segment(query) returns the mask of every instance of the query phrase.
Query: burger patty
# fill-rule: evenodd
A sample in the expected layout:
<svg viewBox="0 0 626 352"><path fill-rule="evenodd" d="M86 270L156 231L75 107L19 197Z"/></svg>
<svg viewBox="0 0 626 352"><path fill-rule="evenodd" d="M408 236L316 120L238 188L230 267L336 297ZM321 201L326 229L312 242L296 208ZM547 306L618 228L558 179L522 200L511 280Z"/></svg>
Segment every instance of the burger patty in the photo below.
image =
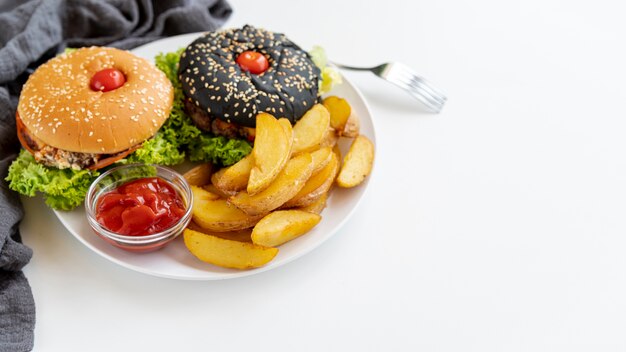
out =
<svg viewBox="0 0 626 352"><path fill-rule="evenodd" d="M96 170L110 165L129 155L141 146L141 143L129 149L115 154L101 154L74 152L64 150L53 147L47 145L33 152L31 151L36 161L44 165L61 169L70 168L77 170L87 169Z"/></svg>
<svg viewBox="0 0 626 352"><path fill-rule="evenodd" d="M96 164L102 155L89 153L84 153L65 151L50 146L46 146L34 152L33 154L36 161L44 165L59 168L59 169L70 168L77 170L81 170L87 168Z"/></svg>
<svg viewBox="0 0 626 352"><path fill-rule="evenodd" d="M185 99L184 104L185 111L192 119L198 128L216 135L226 136L228 138L244 138L250 141L254 139L256 129L238 125L234 123L229 123L213 117L197 106L189 99Z"/></svg>
<svg viewBox="0 0 626 352"><path fill-rule="evenodd" d="M37 162L50 167L55 167L61 169L71 168L77 170L88 169L95 170L109 165L129 155L142 145L139 144L119 153L111 154L103 154L74 152L60 149L46 144L38 140L30 134L17 114L16 121L18 134L18 138L23 147L31 153Z"/></svg>

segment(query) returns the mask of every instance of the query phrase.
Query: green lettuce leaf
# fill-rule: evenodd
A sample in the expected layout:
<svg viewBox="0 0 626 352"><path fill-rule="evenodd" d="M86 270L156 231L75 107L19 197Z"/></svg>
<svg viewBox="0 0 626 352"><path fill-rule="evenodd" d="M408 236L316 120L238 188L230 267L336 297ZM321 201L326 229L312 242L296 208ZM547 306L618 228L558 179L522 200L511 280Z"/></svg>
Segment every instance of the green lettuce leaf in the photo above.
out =
<svg viewBox="0 0 626 352"><path fill-rule="evenodd" d="M16 160L11 164L6 180L9 181L9 188L22 194L28 196L33 196L38 192L44 193L46 200L46 204L55 209L64 210L70 210L81 204L85 197L88 189L90 185L99 174L95 171L51 168L36 163L34 158L29 152L22 150Z"/></svg>
<svg viewBox="0 0 626 352"><path fill-rule="evenodd" d="M192 161L201 161L228 166L233 164L240 160L251 152L252 148L251 144L244 140L238 139L229 139L223 136L213 137L214 136L201 135L189 145L189 159Z"/></svg>
<svg viewBox="0 0 626 352"><path fill-rule="evenodd" d="M342 78L338 71L334 67L328 66L327 56L324 49L319 46L313 46L309 53L314 64L321 70L321 74L319 86L319 94L321 95L329 92L333 87L342 83Z"/></svg>
<svg viewBox="0 0 626 352"><path fill-rule="evenodd" d="M166 165L175 165L184 161L185 156L184 152L180 151L175 143L169 142L164 133L158 133L154 137L144 142L141 148L140 148L130 155L125 161L125 163L140 163Z"/></svg>
<svg viewBox="0 0 626 352"><path fill-rule="evenodd" d="M177 51L166 53L159 53L155 58L155 64L157 68L164 72L168 79L171 81L175 88L180 88L180 84L178 78L178 70L180 57L185 49L184 47L177 50Z"/></svg>
<svg viewBox="0 0 626 352"><path fill-rule="evenodd" d="M313 46L309 52L308 52L313 62L317 67L321 69L327 66L327 57L324 49L320 46L314 45L316 46Z"/></svg>

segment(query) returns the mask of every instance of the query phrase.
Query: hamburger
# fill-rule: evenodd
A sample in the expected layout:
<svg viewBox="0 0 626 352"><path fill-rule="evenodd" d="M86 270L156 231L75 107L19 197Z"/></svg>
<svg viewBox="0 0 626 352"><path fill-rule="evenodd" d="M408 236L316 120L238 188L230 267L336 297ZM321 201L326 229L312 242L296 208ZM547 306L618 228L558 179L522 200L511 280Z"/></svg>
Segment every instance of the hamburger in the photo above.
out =
<svg viewBox="0 0 626 352"><path fill-rule="evenodd" d="M118 162L130 161L166 164L174 164L182 161L184 154L179 151L178 145L163 137L159 131L166 123L173 105L174 88L166 75L147 60L140 58L129 52L113 48L91 47L76 50L53 58L36 69L23 86L16 111L16 127L19 140L23 148L18 157L11 165L6 179L9 183L9 188L27 196L33 196L39 192L44 194L47 204L54 209L70 210L81 204L91 183L99 174L99 170ZM170 130L169 136L177 136Z"/></svg>
<svg viewBox="0 0 626 352"><path fill-rule="evenodd" d="M157 132L169 116L173 101L173 86L166 76L151 63L127 51L111 48L92 47L79 49L71 53L55 57L39 67L29 78L23 87L19 100L16 115L16 125L19 139L24 149L32 154L36 162L46 166L60 169L95 170L108 166L132 153Z"/></svg>
<svg viewBox="0 0 626 352"><path fill-rule="evenodd" d="M200 129L231 138L242 137L253 140L257 113L265 112L289 119L293 124L303 116L319 99L319 85L321 78L321 71L309 54L290 40L285 35L246 25L242 28L235 28L217 32L209 32L192 42L181 55L178 73L185 99L184 104L185 110Z"/></svg>

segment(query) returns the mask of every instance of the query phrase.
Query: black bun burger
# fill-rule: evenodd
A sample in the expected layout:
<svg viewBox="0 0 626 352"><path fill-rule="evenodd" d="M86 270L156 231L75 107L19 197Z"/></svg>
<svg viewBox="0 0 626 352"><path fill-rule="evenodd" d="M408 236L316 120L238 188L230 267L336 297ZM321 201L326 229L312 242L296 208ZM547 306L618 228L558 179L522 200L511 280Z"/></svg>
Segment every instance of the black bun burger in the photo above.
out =
<svg viewBox="0 0 626 352"><path fill-rule="evenodd" d="M320 69L312 62L310 55L288 39L285 35L249 26L240 28L208 33L192 42L181 55L179 70L179 77L185 97L185 109L199 128L232 138L240 136L253 139L256 115L261 112L266 112L278 117L285 117L295 124L318 100L318 84L320 77Z"/></svg>

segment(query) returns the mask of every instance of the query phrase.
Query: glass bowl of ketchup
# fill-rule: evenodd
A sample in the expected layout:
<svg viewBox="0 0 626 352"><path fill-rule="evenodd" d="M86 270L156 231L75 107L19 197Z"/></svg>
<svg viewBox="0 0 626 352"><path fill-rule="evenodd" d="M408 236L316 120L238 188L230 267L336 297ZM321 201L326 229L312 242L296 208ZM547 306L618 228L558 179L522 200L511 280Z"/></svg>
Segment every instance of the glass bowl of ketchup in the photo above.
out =
<svg viewBox="0 0 626 352"><path fill-rule="evenodd" d="M97 235L109 243L125 250L137 252L146 252L160 249L181 234L191 219L193 196L189 185L182 175L168 168L156 165L130 164L113 168L100 175L89 188L85 203L88 222Z"/></svg>

